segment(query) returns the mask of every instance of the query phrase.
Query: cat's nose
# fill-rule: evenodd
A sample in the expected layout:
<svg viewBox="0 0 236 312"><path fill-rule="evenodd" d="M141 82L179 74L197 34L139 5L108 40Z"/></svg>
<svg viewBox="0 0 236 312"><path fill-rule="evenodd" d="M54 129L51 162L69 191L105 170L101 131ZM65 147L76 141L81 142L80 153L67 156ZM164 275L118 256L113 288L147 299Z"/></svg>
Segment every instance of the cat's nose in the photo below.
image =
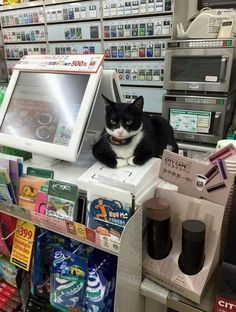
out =
<svg viewBox="0 0 236 312"><path fill-rule="evenodd" d="M125 131L122 129L117 129L117 132L120 137L123 133Z"/></svg>

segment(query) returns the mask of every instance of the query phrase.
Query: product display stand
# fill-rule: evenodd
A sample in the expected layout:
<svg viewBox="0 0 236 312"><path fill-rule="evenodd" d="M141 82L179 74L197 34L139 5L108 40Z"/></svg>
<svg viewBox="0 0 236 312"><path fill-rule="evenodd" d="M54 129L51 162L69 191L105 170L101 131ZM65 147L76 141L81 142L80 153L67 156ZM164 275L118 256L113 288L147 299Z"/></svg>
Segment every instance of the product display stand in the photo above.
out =
<svg viewBox="0 0 236 312"><path fill-rule="evenodd" d="M46 229L77 240L81 242L102 250L106 252L118 256L118 264L116 282L115 303L114 308L114 312L144 312L144 303L143 298L139 293L139 289L142 279L142 219L142 208L137 209L137 210L125 227L121 237L120 245L118 250L112 249L92 242L88 239L79 237L69 232L61 231L64 226L65 229L65 221L63 221L48 217L44 215L41 215L29 209L23 208L19 206L2 202L0 202L0 211L7 214L18 218L24 221L29 222Z"/></svg>
<svg viewBox="0 0 236 312"><path fill-rule="evenodd" d="M49 167L45 166L41 166L37 163L33 163L29 160L25 162L24 163L25 168L32 166L39 168L46 169L50 169L54 171L54 173L55 179L71 183L76 183L76 179L85 171L89 168L85 167L83 167L77 166L69 162L60 161L57 163Z"/></svg>
<svg viewBox="0 0 236 312"><path fill-rule="evenodd" d="M23 221L23 223L31 223L43 229L48 230L73 239L85 244L104 251L118 257L118 267L116 272L117 278L115 288L115 298L114 311L135 311L140 312L144 311L141 297L139 294L139 288L141 283L142 261L142 209L137 207L136 211L123 229L120 240L116 235L115 239L111 239L97 231L82 224L69 220L54 218L47 215L38 213L33 209L25 208L22 202L22 206L11 204L4 202L0 202L0 211ZM90 144L84 143L88 125L94 106L94 102L98 93L103 72L100 66L103 59L103 55L94 55L70 56L72 60L63 63L64 80L69 71L75 72L74 66L78 66L77 72L83 72L80 77L78 73L67 77L79 79L86 71L86 67L89 75L86 84L80 83L85 90L77 117L78 124L74 126L74 132L71 136L71 142L66 146L66 150L59 152L55 146L51 146L52 154L48 153L50 146L49 142L36 140L36 146L29 150L33 155L33 162L24 163L25 171L27 166L40 167L49 169L55 172L55 179L63 181L68 181L76 183L76 180L86 168L86 163L82 167L81 160L77 158L80 153L83 145L86 151ZM61 59L57 56L43 56L39 57L31 56L26 56L17 66L13 73L13 75L6 93L2 107L7 104L12 85L15 81L14 79L21 69L27 75L29 68L33 71L40 71L41 65L43 66L43 73L48 72L48 74L62 71L55 69L55 66L62 66L62 64L56 61L48 61L52 58ZM111 94L117 92L117 96L120 95L118 86L115 85L115 81L111 79L112 83ZM92 164L88 165L92 153L90 149L87 158L87 168ZM38 101L34 93L32 101ZM40 143L44 145L46 143L45 149L39 146ZM64 161L55 162L56 157ZM23 137L17 136L18 143ZM10 235L14 234L19 228L10 233ZM49 66L45 70L45 62ZM27 90L23 90L22 93L27 94ZM74 166L69 162L77 162ZM76 84L76 89L79 84L77 79ZM33 134L37 137L37 131ZM79 188L79 192L83 190L83 188ZM60 133L60 137L65 137ZM110 88L107 84L106 89ZM64 121L61 117L60 122ZM67 149L71 146L72 150ZM69 157L63 157L69 154ZM48 189L50 190L50 181ZM75 134L79 134L77 138ZM10 147L14 147L10 143ZM66 190L68 195L68 187ZM23 100L24 103L28 101Z"/></svg>
<svg viewBox="0 0 236 312"><path fill-rule="evenodd" d="M144 311L144 298L139 294L139 290L142 279L142 215L143 213L142 208L139 208L127 224L123 233L122 233L118 258L117 278L116 282L116 286L115 305L114 312L125 312L140 312Z"/></svg>
<svg viewBox="0 0 236 312"><path fill-rule="evenodd" d="M216 293L216 285L215 281L216 277L216 274L214 274L211 279L206 288L202 299L200 304L193 303L193 302L175 293L170 291L147 278L144 279L142 283L140 288L140 292L145 298L146 304L149 308L144 312L153 312L157 311L156 308L159 303L161 308L161 306L170 308L174 309L179 312L212 312Z"/></svg>

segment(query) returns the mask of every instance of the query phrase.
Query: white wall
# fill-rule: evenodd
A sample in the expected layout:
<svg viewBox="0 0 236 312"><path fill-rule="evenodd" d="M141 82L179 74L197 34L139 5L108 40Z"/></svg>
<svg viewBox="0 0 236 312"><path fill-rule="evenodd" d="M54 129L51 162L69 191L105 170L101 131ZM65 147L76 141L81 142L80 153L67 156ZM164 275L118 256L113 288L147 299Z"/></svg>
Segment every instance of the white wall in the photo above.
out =
<svg viewBox="0 0 236 312"><path fill-rule="evenodd" d="M177 38L176 37L176 27L177 23L182 22L184 26L190 17L191 18L194 14L195 14L198 12L197 7L197 0L174 0L173 5L173 13L174 11L173 20L173 39Z"/></svg>

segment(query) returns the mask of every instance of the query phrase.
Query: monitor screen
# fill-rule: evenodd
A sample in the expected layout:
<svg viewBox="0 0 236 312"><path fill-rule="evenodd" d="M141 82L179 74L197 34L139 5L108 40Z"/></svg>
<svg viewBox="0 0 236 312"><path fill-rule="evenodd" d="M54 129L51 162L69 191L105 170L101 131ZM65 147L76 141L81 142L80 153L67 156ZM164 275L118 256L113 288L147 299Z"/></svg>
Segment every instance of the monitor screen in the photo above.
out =
<svg viewBox="0 0 236 312"><path fill-rule="evenodd" d="M170 117L169 121L171 126L172 126L175 131L182 131L192 133L209 133L210 131L211 124L212 118L212 113L209 111L203 111L205 110L200 111L184 109L179 109L171 108L170 111Z"/></svg>
<svg viewBox="0 0 236 312"><path fill-rule="evenodd" d="M75 162L80 152L100 85L102 76L102 67L100 67L96 73L87 73L89 74L75 72L37 71L33 72L28 70L14 69L13 74L10 81L2 104L0 107L0 145L16 148L46 157Z"/></svg>
<svg viewBox="0 0 236 312"><path fill-rule="evenodd" d="M0 129L2 133L60 145L68 146L69 145L77 117L80 109L86 87L89 79L89 75L83 75L63 74L39 72L20 72L5 115Z"/></svg>

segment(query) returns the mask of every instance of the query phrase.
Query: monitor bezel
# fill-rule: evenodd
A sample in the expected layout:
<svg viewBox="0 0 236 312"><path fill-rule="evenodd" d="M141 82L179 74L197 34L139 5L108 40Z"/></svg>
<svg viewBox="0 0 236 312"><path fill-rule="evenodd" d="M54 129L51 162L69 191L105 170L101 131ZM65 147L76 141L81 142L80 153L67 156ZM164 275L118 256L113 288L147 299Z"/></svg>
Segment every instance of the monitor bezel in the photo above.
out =
<svg viewBox="0 0 236 312"><path fill-rule="evenodd" d="M81 74L77 72L51 71L39 71L41 70L34 71L30 70L14 69L6 91L4 99L0 108L0 145L18 149L47 157L72 162L76 162L83 142L89 121L96 98L101 81L103 69L101 65L95 73L89 73L89 79L87 85L81 104L80 110L75 122L75 126L68 146L64 146L56 144L33 139L26 138L10 134L1 133L2 124L18 80L20 73L27 72L34 72L60 74L78 75Z"/></svg>

